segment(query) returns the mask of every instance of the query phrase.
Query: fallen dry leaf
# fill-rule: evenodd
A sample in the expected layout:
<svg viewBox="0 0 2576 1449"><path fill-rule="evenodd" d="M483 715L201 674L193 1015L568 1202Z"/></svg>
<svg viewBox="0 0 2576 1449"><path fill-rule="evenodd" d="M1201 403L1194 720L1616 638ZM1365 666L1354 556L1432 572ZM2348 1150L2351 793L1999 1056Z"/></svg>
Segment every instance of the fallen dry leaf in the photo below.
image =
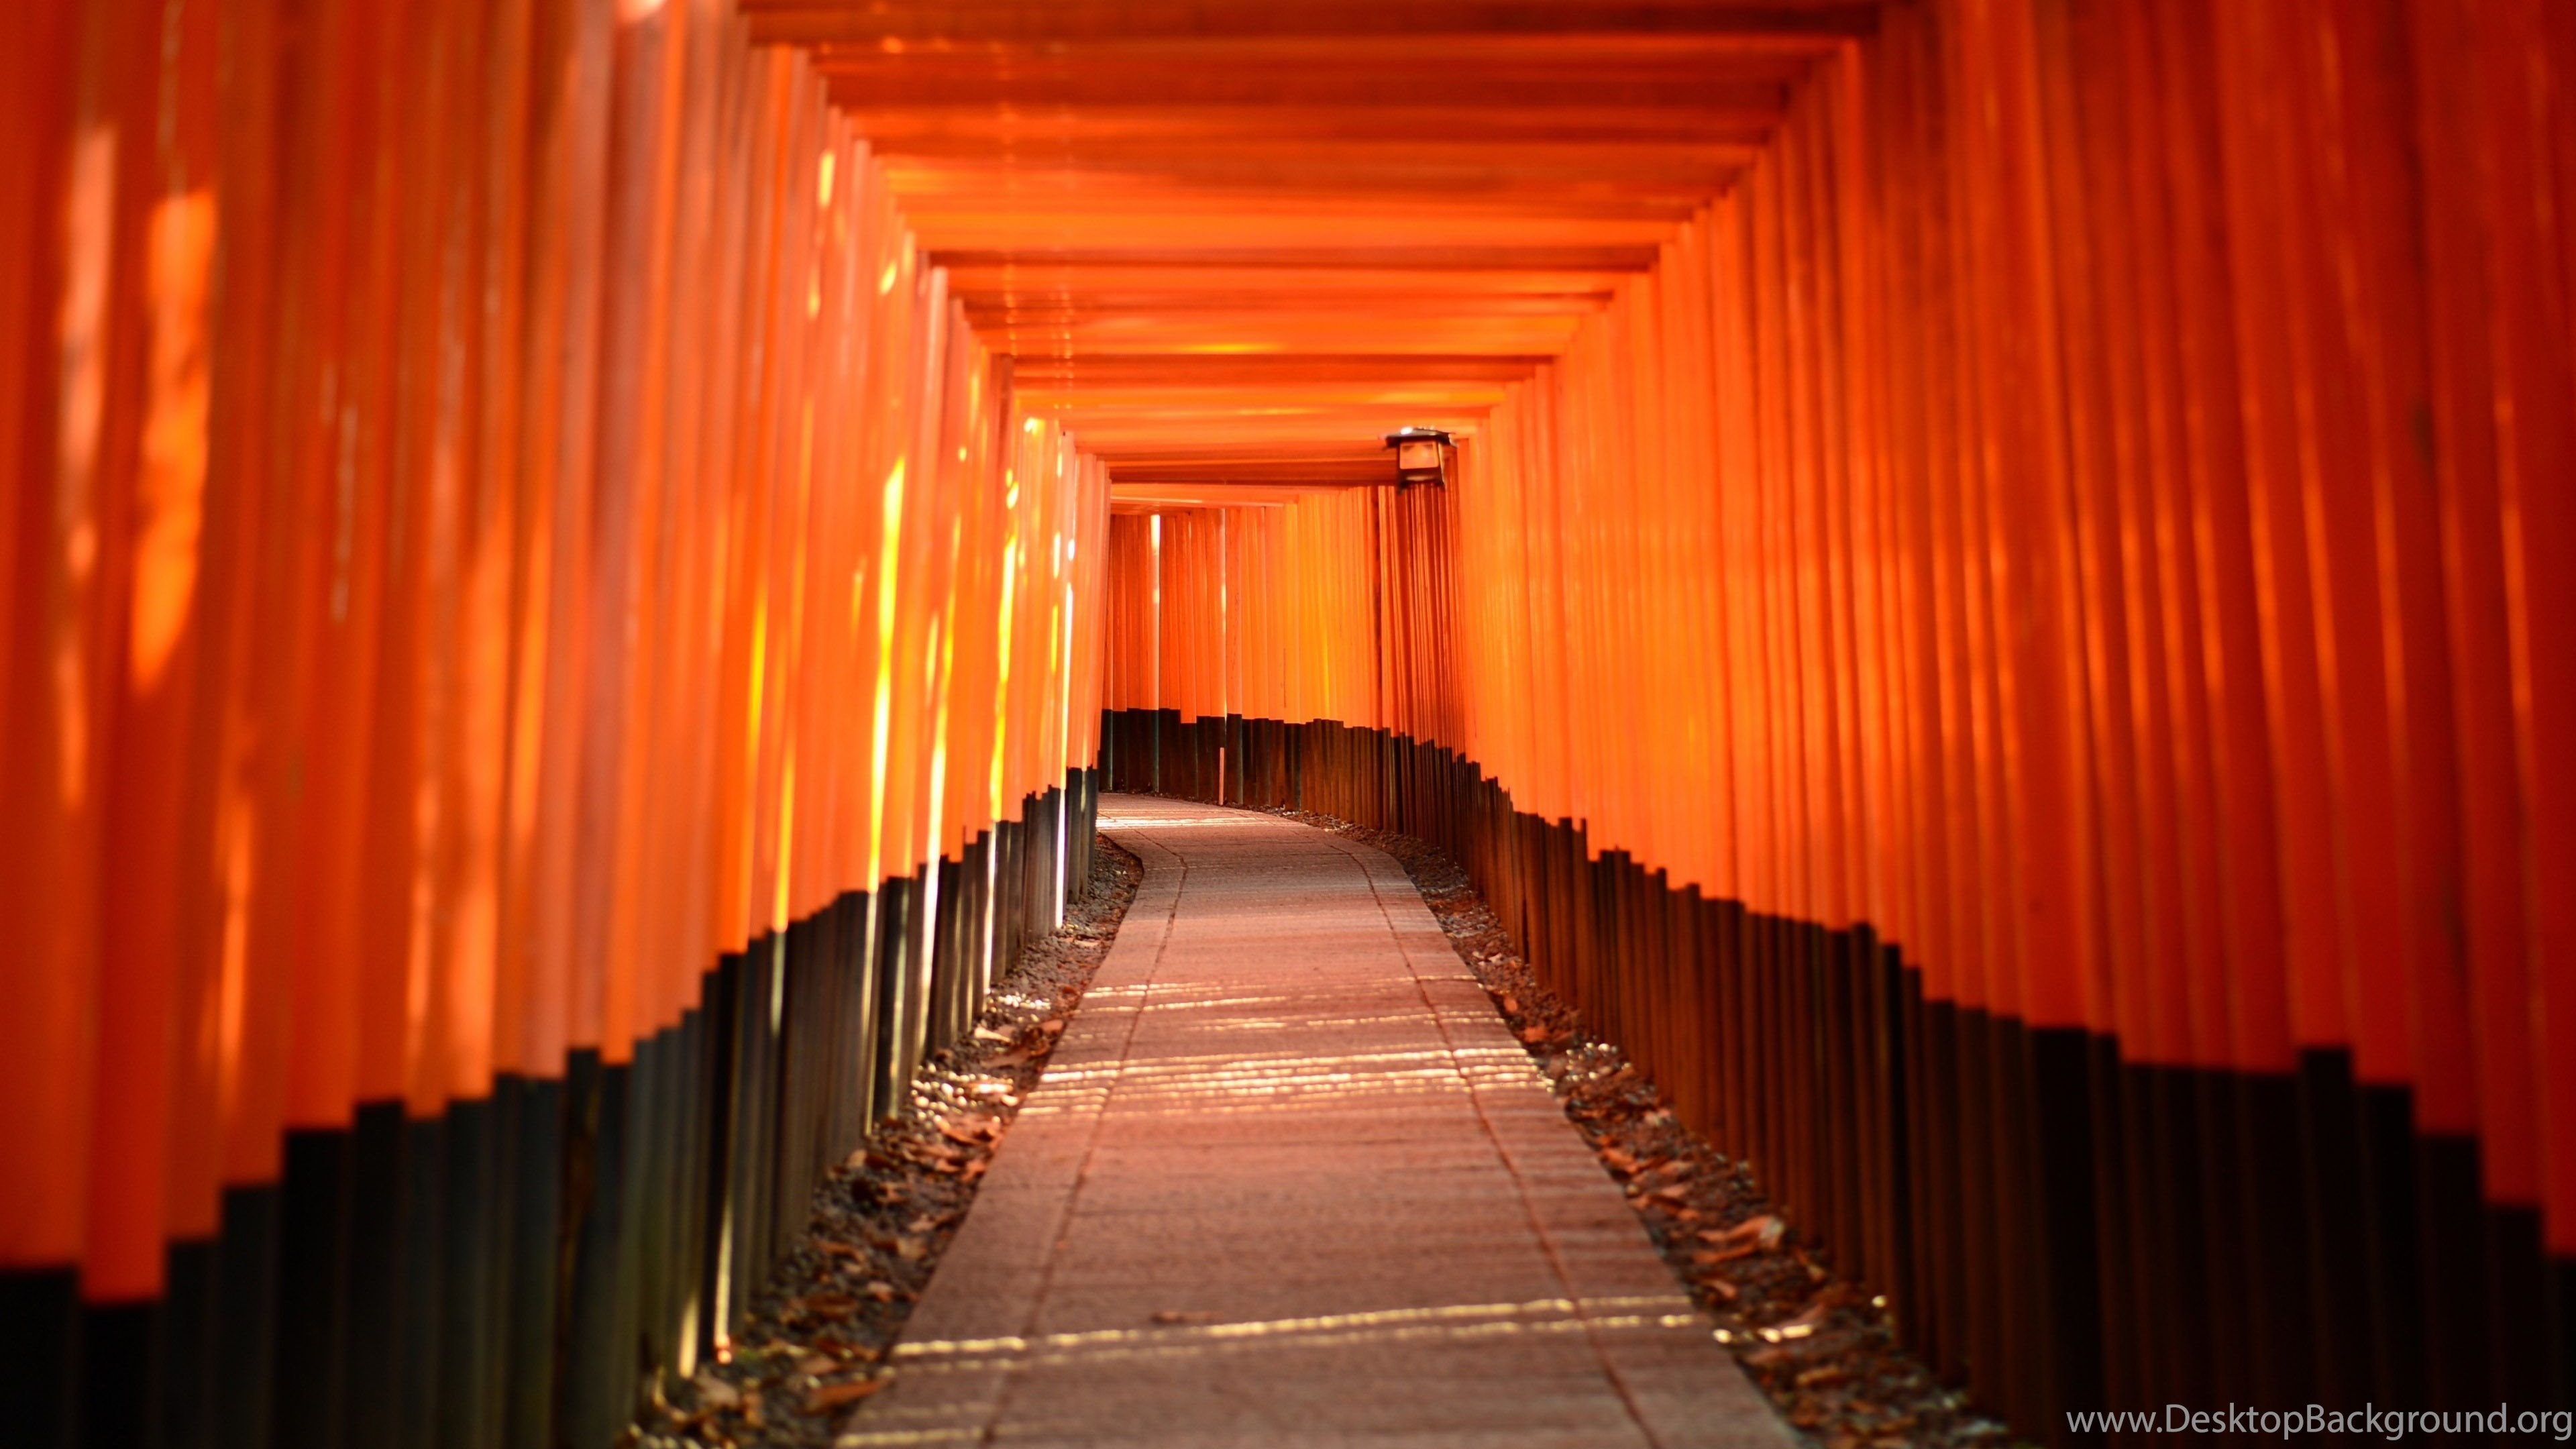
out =
<svg viewBox="0 0 2576 1449"><path fill-rule="evenodd" d="M1848 1371L1839 1365L1826 1365L1799 1373L1793 1381L1796 1387L1803 1389L1819 1387L1841 1382L1849 1377Z"/></svg>
<svg viewBox="0 0 2576 1449"><path fill-rule="evenodd" d="M820 1415L865 1399L881 1389L887 1381L882 1379L859 1379L821 1385L808 1393L803 1402L803 1412L809 1415Z"/></svg>
<svg viewBox="0 0 2576 1449"><path fill-rule="evenodd" d="M898 1258L906 1262L918 1262L927 1255L927 1244L920 1237L906 1236L897 1240L895 1251Z"/></svg>
<svg viewBox="0 0 2576 1449"><path fill-rule="evenodd" d="M1824 1324L1830 1314L1830 1304L1815 1304L1788 1320L1771 1326L1769 1331L1778 1333L1785 1337L1794 1336L1804 1331L1810 1331Z"/></svg>
<svg viewBox="0 0 2576 1449"><path fill-rule="evenodd" d="M1745 1246L1749 1250L1775 1248L1786 1234L1786 1224L1774 1214L1761 1214L1725 1230L1705 1230L1700 1235L1703 1240L1718 1244Z"/></svg>
<svg viewBox="0 0 2576 1449"><path fill-rule="evenodd" d="M1067 1028L1068 1022L1062 1018L1051 1018L1040 1023L1036 1029L1041 1033L1050 1037L1060 1036Z"/></svg>
<svg viewBox="0 0 2576 1449"><path fill-rule="evenodd" d="M953 1141L970 1146L979 1146L988 1143L998 1132L998 1124L992 1118L979 1115L967 1114L941 1124L940 1133Z"/></svg>
<svg viewBox="0 0 2576 1449"><path fill-rule="evenodd" d="M741 1392L732 1384L703 1370L693 1380L701 1404L711 1408L729 1408L738 1406L742 1400Z"/></svg>

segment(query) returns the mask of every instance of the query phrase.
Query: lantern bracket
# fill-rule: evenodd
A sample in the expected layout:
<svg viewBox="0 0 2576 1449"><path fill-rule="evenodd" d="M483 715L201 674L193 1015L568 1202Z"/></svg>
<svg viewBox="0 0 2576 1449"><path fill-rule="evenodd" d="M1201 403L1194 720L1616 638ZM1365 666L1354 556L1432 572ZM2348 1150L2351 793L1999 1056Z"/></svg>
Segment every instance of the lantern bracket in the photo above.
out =
<svg viewBox="0 0 2576 1449"><path fill-rule="evenodd" d="M1442 429L1408 426L1384 437L1384 445L1396 451L1396 483L1399 491L1414 485L1445 486L1452 477L1456 452L1452 435Z"/></svg>

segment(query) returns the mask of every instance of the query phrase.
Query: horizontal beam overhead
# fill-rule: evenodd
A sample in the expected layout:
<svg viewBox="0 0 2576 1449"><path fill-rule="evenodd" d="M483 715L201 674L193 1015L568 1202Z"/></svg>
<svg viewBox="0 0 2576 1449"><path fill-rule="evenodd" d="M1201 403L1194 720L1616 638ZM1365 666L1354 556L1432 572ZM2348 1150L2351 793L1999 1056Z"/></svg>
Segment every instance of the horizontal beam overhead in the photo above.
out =
<svg viewBox="0 0 2576 1449"><path fill-rule="evenodd" d="M912 226L981 337L1014 358L1020 397L1071 425L1123 485L1166 489L1386 480L1380 435L1408 423L1472 429L1508 386L1559 352L1701 205L1730 186L1775 127L1809 67L1876 23L1869 0L1630 0L1579 6L1494 0L751 0L755 37L807 47L836 101L870 141ZM1319 476L1318 447L1356 448Z"/></svg>
<svg viewBox="0 0 2576 1449"><path fill-rule="evenodd" d="M754 0L744 8L760 20L763 39L788 26L810 26L812 38L919 41L1063 41L1149 36L1370 38L1468 32L1520 35L1561 33L1569 7L1558 0L1136 0ZM1587 31L1653 34L1856 36L1877 27L1876 0L1603 0L1582 8Z"/></svg>

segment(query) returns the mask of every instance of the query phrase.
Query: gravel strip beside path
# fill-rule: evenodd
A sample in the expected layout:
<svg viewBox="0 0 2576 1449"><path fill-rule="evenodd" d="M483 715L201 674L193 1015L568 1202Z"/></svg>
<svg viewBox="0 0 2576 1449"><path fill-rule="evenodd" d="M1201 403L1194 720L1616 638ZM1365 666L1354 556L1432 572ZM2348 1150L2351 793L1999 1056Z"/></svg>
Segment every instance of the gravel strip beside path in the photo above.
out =
<svg viewBox="0 0 2576 1449"><path fill-rule="evenodd" d="M885 1384L883 1364L967 1215L999 1142L1004 1140L1114 939L1143 872L1132 853L1107 842L1095 854L1088 892L1058 931L1030 943L1013 971L996 985L974 1033L927 1062L914 1079L909 1116L879 1125L864 1150L833 1171L816 1195L808 1234L787 1254L737 1336L730 1361L705 1366L693 1379L664 1384L655 1408L632 1428L627 1442L643 1446L816 1446L829 1444L840 1420Z"/></svg>
<svg viewBox="0 0 2576 1449"><path fill-rule="evenodd" d="M1834 1272L1832 1262L1775 1209L1750 1168L1730 1158L1674 1116L1660 1090L1612 1044L1585 1033L1575 1010L1544 987L1459 865L1444 850L1414 837L1379 831L1313 813L1278 813L1386 851L1404 866L1456 951L1485 989L1605 1168L1616 1179L1674 1276L1715 1323L1735 1355L1802 1437L1827 1449L1892 1449L1898 1445L1977 1446L2001 1444L2008 1432L1897 1341L1882 1300Z"/></svg>

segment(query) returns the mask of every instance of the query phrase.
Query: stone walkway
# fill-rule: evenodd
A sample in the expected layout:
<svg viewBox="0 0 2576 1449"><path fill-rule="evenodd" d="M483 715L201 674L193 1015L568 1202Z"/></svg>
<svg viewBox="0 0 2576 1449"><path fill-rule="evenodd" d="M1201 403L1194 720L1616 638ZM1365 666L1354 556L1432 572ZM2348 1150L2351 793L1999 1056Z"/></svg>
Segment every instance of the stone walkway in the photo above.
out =
<svg viewBox="0 0 2576 1449"><path fill-rule="evenodd" d="M1145 879L1102 970L1000 1151L895 1355L895 1382L853 1418L839 1445L946 1444L1788 1446L1793 1438L1675 1286L1618 1189L1583 1144L1395 861L1373 849L1273 816L1139 797L1107 797L1102 827L1144 861Z"/></svg>

